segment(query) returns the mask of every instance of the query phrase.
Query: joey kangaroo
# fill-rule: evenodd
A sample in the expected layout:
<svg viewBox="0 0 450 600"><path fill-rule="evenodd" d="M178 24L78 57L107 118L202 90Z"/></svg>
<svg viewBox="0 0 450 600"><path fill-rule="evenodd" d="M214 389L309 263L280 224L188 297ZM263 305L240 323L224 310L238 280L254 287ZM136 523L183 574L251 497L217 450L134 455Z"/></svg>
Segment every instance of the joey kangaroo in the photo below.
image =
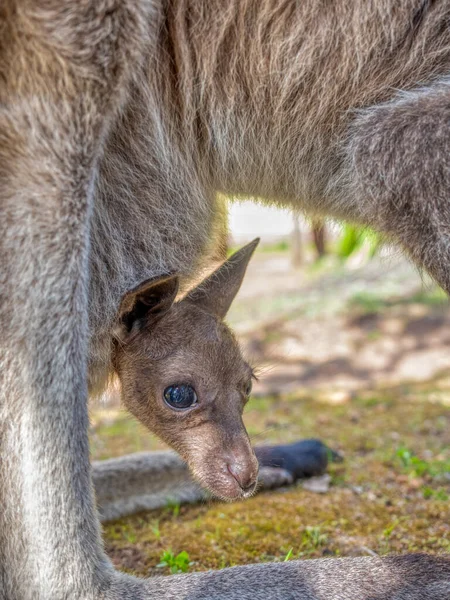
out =
<svg viewBox="0 0 450 600"><path fill-rule="evenodd" d="M249 260L259 239L237 252L203 282L177 303L173 304L178 288L178 276L164 276L144 283L126 295L119 309L118 341L115 345L112 362L121 382L122 400L129 410L152 431L176 450L185 459L196 479L221 499L231 499L251 495L256 487L258 464L242 420L242 411L251 393L253 370L242 357L237 341L223 320L240 286Z"/></svg>
<svg viewBox="0 0 450 600"><path fill-rule="evenodd" d="M87 392L101 390L112 369L116 316L123 295L144 281L175 272L182 280L194 276L208 245L217 209L216 192L256 195L290 207L370 224L398 244L450 292L450 172L449 168L450 120L450 3L446 0L349 0L345 2L278 0L3 0L0 9L0 346L0 598L7 600L231 599L374 600L440 600L450 597L450 563L447 557L414 556L296 562L254 566L164 579L140 580L115 572L103 551L92 491L87 432Z"/></svg>
<svg viewBox="0 0 450 600"><path fill-rule="evenodd" d="M256 488L258 465L282 468L294 479L321 473L327 468L328 456L339 457L318 440L305 440L286 446L262 446L252 449L241 416L252 389L253 370L243 358L237 341L223 320L241 284L248 263L259 240L257 239L237 252L180 301L174 303L179 285L178 275L163 276L144 282L125 295L119 309L112 360L112 365L121 382L122 400L132 414L183 457L197 480L218 498L231 499L250 496Z"/></svg>

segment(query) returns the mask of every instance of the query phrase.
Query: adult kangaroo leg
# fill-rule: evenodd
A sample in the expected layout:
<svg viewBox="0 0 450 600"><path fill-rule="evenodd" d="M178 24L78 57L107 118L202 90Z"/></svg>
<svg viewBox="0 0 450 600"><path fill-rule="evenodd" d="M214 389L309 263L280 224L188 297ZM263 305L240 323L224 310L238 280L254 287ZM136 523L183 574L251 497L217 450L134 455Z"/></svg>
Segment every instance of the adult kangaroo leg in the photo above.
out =
<svg viewBox="0 0 450 600"><path fill-rule="evenodd" d="M444 80L426 88L404 94L394 101L368 109L360 114L353 123L348 151L350 170L351 193L363 221L386 233L401 244L414 261L429 272L446 291L450 294L450 80Z"/></svg>
<svg viewBox="0 0 450 600"><path fill-rule="evenodd" d="M207 574L143 581L115 574L103 554L93 503L88 460L86 398L87 263L91 201L96 159L109 119L126 88L122 77L139 54L139 40L145 28L144 17L123 0L65 2L61 0L7 1L1 6L0 67L0 330L0 598L4 600L195 599L296 598L304 600L377 599L440 600L448 596L449 564L445 559L416 558L352 560L262 565Z"/></svg>
<svg viewBox="0 0 450 600"><path fill-rule="evenodd" d="M5 600L77 598L90 599L105 585L111 571L102 550L98 525L94 513L88 453L86 397L88 247L90 214L96 159L110 118L124 94L126 72L139 50L136 40L143 36L150 18L121 0L104 2L8 2L0 9L0 254L0 322L2 329L0 350L0 599Z"/></svg>

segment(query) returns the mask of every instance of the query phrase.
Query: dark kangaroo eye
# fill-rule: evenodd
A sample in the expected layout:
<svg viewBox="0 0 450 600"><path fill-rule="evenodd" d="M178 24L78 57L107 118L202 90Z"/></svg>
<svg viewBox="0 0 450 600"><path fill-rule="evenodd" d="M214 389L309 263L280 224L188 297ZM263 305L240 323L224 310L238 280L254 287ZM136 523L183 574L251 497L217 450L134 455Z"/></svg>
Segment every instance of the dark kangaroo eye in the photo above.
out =
<svg viewBox="0 0 450 600"><path fill-rule="evenodd" d="M164 399L169 406L176 409L186 409L196 404L198 400L194 388L186 384L168 386L164 391Z"/></svg>
<svg viewBox="0 0 450 600"><path fill-rule="evenodd" d="M252 381L250 380L247 384L245 388L245 396L248 397L250 396L252 389Z"/></svg>

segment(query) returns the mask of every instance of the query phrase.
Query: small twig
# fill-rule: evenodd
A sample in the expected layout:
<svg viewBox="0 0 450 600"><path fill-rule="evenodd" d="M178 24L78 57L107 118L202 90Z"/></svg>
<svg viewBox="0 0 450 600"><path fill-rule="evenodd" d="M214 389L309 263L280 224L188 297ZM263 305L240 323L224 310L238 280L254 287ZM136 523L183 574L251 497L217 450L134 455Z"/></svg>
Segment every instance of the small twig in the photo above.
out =
<svg viewBox="0 0 450 600"><path fill-rule="evenodd" d="M365 546L360 546L360 550L364 551L367 554L374 557L379 557L379 556L376 552Z"/></svg>

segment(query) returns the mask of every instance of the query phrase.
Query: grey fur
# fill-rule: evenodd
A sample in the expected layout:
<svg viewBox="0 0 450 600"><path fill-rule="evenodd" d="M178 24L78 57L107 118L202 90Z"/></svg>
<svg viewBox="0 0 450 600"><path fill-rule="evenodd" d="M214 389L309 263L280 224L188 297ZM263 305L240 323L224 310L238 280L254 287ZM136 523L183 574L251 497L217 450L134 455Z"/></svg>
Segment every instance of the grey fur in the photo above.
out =
<svg viewBox="0 0 450 600"><path fill-rule="evenodd" d="M369 223L395 239L449 291L449 146L450 3L421 0L351 0L344 2L269 0L4 0L0 8L0 341L0 598L7 600L217 598L405 600L440 600L450 596L448 559L417 556L386 559L353 559L254 566L208 574L143 581L116 574L103 553L91 489L87 434L87 381L94 391L102 388L110 372L111 335L121 296L144 280L173 272L189 279L201 262L214 227L217 190L258 195L291 206Z"/></svg>
<svg viewBox="0 0 450 600"><path fill-rule="evenodd" d="M176 454L170 451L144 452L93 463L93 480L100 521L108 521L139 512L166 506L169 500L174 502L185 503L197 502L211 496L194 481L185 462ZM293 480L292 475L281 468L261 467L259 472L258 483L258 490L271 489L291 484Z"/></svg>

